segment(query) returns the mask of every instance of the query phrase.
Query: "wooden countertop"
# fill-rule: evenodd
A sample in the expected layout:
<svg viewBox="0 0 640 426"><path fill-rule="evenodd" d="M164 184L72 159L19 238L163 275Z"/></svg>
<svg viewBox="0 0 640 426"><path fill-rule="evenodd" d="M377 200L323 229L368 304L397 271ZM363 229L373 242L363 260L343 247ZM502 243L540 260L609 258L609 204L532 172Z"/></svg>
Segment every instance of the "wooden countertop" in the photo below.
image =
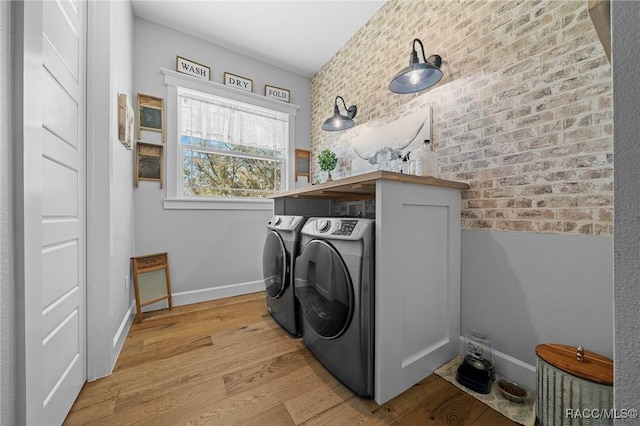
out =
<svg viewBox="0 0 640 426"><path fill-rule="evenodd" d="M465 183L441 179L431 176L419 176L386 171L375 171L320 184L313 185L271 195L269 198L280 198L284 197L303 198L311 198L330 199L338 201L360 200L375 197L377 180L384 180L449 188L464 190L469 189L469 185Z"/></svg>

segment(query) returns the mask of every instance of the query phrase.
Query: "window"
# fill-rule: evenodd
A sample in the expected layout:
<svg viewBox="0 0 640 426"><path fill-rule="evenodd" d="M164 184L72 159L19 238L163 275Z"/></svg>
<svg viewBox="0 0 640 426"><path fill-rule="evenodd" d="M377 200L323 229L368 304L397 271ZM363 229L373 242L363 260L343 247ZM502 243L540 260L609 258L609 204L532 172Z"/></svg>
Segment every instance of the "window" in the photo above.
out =
<svg viewBox="0 0 640 426"><path fill-rule="evenodd" d="M162 69L167 90L166 103L167 139L166 152L166 191L164 203L165 209L223 209L242 210L249 209L272 210L274 202L266 197L275 192L287 190L294 182L295 171L293 167L295 128L295 119L299 106L267 98L256 93L243 91L215 82L196 79L170 70Z"/></svg>
<svg viewBox="0 0 640 426"><path fill-rule="evenodd" d="M288 133L288 115L214 96L178 88L179 118L178 116L179 138L178 157L183 166L182 192L185 197L238 197L263 198L283 189L283 167L287 163Z"/></svg>

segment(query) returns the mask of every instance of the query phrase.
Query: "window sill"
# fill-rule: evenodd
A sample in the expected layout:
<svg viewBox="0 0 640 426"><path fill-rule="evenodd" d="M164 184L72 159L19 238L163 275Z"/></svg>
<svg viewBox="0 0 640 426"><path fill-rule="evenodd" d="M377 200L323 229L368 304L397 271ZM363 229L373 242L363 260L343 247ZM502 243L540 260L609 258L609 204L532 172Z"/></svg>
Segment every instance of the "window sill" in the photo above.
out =
<svg viewBox="0 0 640 426"><path fill-rule="evenodd" d="M231 199L217 198L204 200L198 199L164 199L164 209L167 210L256 210L273 211L273 200L269 199L249 199L235 198Z"/></svg>

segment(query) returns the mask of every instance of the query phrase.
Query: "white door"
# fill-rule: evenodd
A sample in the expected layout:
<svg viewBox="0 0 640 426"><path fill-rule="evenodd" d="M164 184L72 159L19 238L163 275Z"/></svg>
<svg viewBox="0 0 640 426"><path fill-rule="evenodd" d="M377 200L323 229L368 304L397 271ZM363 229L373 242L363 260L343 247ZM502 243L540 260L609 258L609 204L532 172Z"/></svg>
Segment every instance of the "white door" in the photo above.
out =
<svg viewBox="0 0 640 426"><path fill-rule="evenodd" d="M18 229L19 288L24 279L24 290L19 292L19 326L19 364L18 387L18 421L27 424L61 424L86 380L86 203L85 199L86 91L86 2L76 0L38 1L15 3L22 16L16 25L21 29L17 38L23 42L23 83L15 89L22 92L17 98L22 99L21 120L22 145L19 150L22 157L19 163L18 203L20 222Z"/></svg>

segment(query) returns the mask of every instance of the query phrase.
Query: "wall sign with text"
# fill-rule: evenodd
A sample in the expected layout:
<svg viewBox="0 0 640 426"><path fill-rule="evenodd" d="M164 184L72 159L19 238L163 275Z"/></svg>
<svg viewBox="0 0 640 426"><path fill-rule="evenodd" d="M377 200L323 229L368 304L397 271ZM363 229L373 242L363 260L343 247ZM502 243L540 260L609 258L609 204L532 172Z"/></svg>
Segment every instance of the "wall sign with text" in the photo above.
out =
<svg viewBox="0 0 640 426"><path fill-rule="evenodd" d="M224 85L231 86L243 90L250 92L253 92L253 82L252 80L226 72L224 72Z"/></svg>
<svg viewBox="0 0 640 426"><path fill-rule="evenodd" d="M206 80L210 80L210 76L211 72L210 67L197 63L181 57L176 55L176 71L182 73L186 74L202 79Z"/></svg>
<svg viewBox="0 0 640 426"><path fill-rule="evenodd" d="M265 85L264 89L264 93L265 97L286 102L290 102L290 90L281 88L275 86Z"/></svg>

